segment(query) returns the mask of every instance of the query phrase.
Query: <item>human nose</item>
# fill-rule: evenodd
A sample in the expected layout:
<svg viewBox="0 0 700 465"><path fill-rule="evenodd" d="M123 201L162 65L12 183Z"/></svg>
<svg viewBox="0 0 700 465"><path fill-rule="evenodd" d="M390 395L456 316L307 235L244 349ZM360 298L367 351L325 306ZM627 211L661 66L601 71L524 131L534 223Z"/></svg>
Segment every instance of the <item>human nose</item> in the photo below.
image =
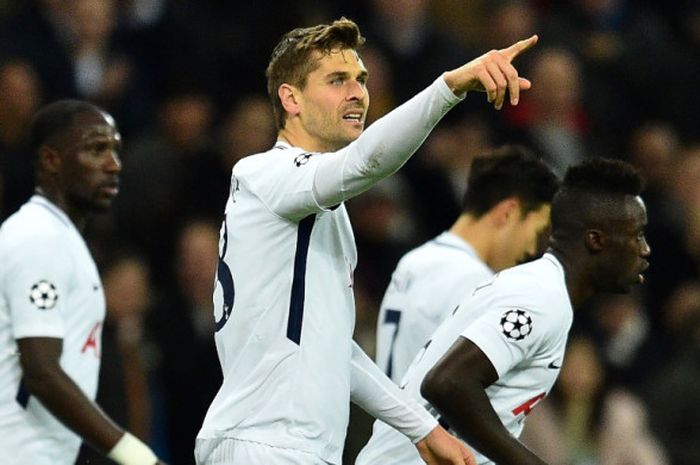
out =
<svg viewBox="0 0 700 465"><path fill-rule="evenodd" d="M647 241L646 238L644 238L641 245L640 255L645 258L650 256L651 250L650 246Z"/></svg>
<svg viewBox="0 0 700 465"><path fill-rule="evenodd" d="M121 172L122 166L121 159L116 151L112 151L107 158L105 168L106 171L112 173L117 173L117 174Z"/></svg>
<svg viewBox="0 0 700 465"><path fill-rule="evenodd" d="M348 100L362 100L367 93L367 89L364 83L352 79L349 83L349 87L347 97Z"/></svg>

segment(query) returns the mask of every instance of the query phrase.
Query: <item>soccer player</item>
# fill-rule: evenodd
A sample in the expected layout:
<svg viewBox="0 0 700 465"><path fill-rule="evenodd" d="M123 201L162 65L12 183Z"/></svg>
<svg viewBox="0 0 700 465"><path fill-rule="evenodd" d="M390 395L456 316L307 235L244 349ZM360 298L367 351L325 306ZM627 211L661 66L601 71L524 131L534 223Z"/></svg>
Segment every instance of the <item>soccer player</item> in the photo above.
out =
<svg viewBox="0 0 700 465"><path fill-rule="evenodd" d="M590 298L601 292L628 292L632 285L642 283L650 252L644 233L647 221L645 205L640 197L643 182L631 165L618 161L594 159L568 169L561 189L552 200L552 232L549 249L542 258L500 272L491 281L476 288L450 317L441 324L411 365L403 381L403 388L429 408L444 426L464 440L477 451L477 464L522 465L541 465L545 463L516 439L520 435L526 415L547 395L558 376L574 311ZM421 460L407 441L381 422L375 422L373 436L357 458L357 465L420 464Z"/></svg>
<svg viewBox="0 0 700 465"><path fill-rule="evenodd" d="M558 186L557 178L544 163L522 146L503 146L489 154L475 158L471 166L461 214L449 230L406 254L399 262L380 307L377 332L377 363L396 383L400 382L412 360L437 327L477 285L489 280L494 273L541 254L538 246L548 231L551 200Z"/></svg>
<svg viewBox="0 0 700 465"><path fill-rule="evenodd" d="M118 155L121 139L112 117L98 107L83 101L64 100L47 105L36 114L30 130L37 182L35 194L0 227L0 396L0 455L3 465L71 465L75 462L82 439L122 465L152 465L159 463L150 448L112 422L94 402L100 363L101 329L105 314L105 300L98 270L81 234L90 216L109 208L119 189L120 160Z"/></svg>
<svg viewBox="0 0 700 465"><path fill-rule="evenodd" d="M343 203L394 172L414 153L438 121L470 90L486 89L493 106L501 109L507 94L511 104L517 103L520 91L530 88L530 81L520 78L510 61L537 42L536 35L500 51L494 50L437 78L433 84L363 132L369 99L366 84L368 74L357 51L364 41L355 22L343 18L328 25L297 29L285 34L273 52L267 71L269 92L278 127L278 141L270 151L241 159L233 168L231 187L220 237L220 254L214 295L216 328L215 337L224 380L206 415L194 451L199 464L340 464L348 420L350 400L398 429L414 443L427 463L446 464L472 463L471 453L443 430L426 410L399 390L352 340L354 322L353 275L357 257L351 226Z"/></svg>

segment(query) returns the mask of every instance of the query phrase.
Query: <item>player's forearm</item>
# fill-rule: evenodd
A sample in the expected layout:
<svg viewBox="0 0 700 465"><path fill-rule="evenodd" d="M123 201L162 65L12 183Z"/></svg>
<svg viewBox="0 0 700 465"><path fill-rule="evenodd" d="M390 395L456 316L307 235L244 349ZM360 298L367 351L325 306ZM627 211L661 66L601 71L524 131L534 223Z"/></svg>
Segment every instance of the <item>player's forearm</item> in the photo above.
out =
<svg viewBox="0 0 700 465"><path fill-rule="evenodd" d="M316 174L314 186L317 199L320 205L327 207L348 199L368 189L382 179L397 171L420 146L438 122L460 99L451 92L441 77L430 86L405 103L375 122L355 141L339 152L340 157L330 157L321 161Z"/></svg>
<svg viewBox="0 0 700 465"><path fill-rule="evenodd" d="M97 405L87 398L77 385L58 367L51 369L44 369L39 372L30 374L25 372L25 384L30 394L36 397L56 418L86 441L102 452L109 452L125 432L121 429L108 418Z"/></svg>
<svg viewBox="0 0 700 465"><path fill-rule="evenodd" d="M500 465L547 465L543 461L512 436L503 425L491 405L483 386L476 379L466 382L464 377L457 381L452 377L431 370L426 377L421 387L421 393L439 413L444 427L446 422L451 430L484 455Z"/></svg>
<svg viewBox="0 0 700 465"><path fill-rule="evenodd" d="M86 397L80 389L60 368L48 370L44 369L29 376L25 376L25 384L30 394L35 396L58 420L81 437L85 441L118 463L124 465L151 465L160 464L150 448L115 424L96 404Z"/></svg>
<svg viewBox="0 0 700 465"><path fill-rule="evenodd" d="M373 416L383 421L403 433L415 443L427 436L437 425L437 421L415 400L410 398L405 392L400 390L367 356L357 344L353 342L353 352L351 372L351 400Z"/></svg>

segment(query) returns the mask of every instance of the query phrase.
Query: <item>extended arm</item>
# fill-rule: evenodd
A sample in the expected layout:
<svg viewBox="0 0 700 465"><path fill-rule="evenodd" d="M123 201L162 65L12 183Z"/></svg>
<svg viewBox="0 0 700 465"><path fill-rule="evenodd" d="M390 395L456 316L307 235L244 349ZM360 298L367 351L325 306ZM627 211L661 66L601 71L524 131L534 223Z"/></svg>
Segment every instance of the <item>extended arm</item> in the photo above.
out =
<svg viewBox="0 0 700 465"><path fill-rule="evenodd" d="M499 465L547 465L508 432L493 409L485 391L487 387L498 379L497 372L485 354L472 341L460 336L448 351L426 375L421 386L421 393L432 405L455 432L482 453Z"/></svg>
<svg viewBox="0 0 700 465"><path fill-rule="evenodd" d="M315 199L321 207L330 207L359 194L399 169L420 146L441 118L471 90L487 91L489 102L493 102L497 109L501 109L506 93L510 93L510 104L516 105L519 99L519 92L530 88L530 82L518 76L518 72L511 63L514 58L537 42L537 35L504 49L491 51L454 70L446 72L430 86L405 103L374 123L355 141L340 151L324 155L316 172L314 183Z"/></svg>
<svg viewBox="0 0 700 465"><path fill-rule="evenodd" d="M24 379L24 385L31 395L35 396L56 418L98 450L109 455L119 463L126 465L152 465L159 463L151 451L144 445L138 446L138 441L130 435L125 436L125 431L118 427L95 403L91 401L62 369L59 362L62 351L62 339L45 337L31 337L17 340ZM120 454L126 446L126 456ZM122 446L115 449L118 444Z"/></svg>
<svg viewBox="0 0 700 465"><path fill-rule="evenodd" d="M381 371L354 341L353 348L351 379L351 400L375 417L385 422L409 437L416 446L422 458L427 464L446 465L475 464L473 456L464 446L441 428L430 414L413 399L411 399L388 378Z"/></svg>

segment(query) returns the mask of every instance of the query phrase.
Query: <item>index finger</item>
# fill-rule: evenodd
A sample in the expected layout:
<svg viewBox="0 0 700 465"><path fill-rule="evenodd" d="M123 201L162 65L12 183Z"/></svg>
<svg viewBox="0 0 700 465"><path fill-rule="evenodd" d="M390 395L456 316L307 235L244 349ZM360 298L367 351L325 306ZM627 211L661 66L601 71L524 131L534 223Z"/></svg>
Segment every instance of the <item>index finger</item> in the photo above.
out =
<svg viewBox="0 0 700 465"><path fill-rule="evenodd" d="M509 61L511 61L521 53L525 51L533 46L537 43L538 39L538 35L534 35L526 39L521 40L504 49L500 50L501 54Z"/></svg>

